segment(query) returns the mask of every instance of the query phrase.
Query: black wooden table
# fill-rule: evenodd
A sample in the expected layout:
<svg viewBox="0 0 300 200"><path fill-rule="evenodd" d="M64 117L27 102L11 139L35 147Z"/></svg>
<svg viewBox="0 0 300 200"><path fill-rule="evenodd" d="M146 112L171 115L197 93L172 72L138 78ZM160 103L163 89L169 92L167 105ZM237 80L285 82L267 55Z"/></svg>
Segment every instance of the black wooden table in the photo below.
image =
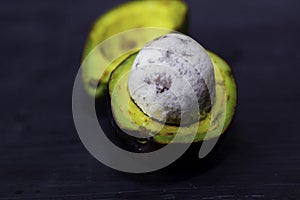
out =
<svg viewBox="0 0 300 200"><path fill-rule="evenodd" d="M149 174L140 175L128 174L115 171L101 164L90 155L80 141L74 126L71 107L71 98L73 82L80 63L83 46L91 24L96 17L121 1L102 2L95 0L66 0L62 1L54 0L1 0L0 5L0 56L1 60L0 75L1 101L0 128L0 199L173 199L300 199L300 132L298 127L300 118L300 77L300 0L252 0L246 1L234 0L188 1L190 8L190 34L207 48L224 57L231 65L238 84L238 108L231 131L216 154L216 159L207 166L174 172L164 170Z"/></svg>

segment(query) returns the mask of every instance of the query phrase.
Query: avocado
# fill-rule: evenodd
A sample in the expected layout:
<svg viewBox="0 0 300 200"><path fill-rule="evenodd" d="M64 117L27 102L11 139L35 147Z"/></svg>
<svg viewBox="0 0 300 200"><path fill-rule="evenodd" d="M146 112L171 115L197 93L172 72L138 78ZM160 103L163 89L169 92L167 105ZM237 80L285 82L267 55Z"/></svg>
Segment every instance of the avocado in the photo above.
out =
<svg viewBox="0 0 300 200"><path fill-rule="evenodd" d="M114 120L119 128L123 131L127 133L129 132L139 136L140 138L151 137L153 141L160 144L179 143L184 143L190 141L192 136L194 142L198 142L214 138L225 132L233 118L235 111L237 98L236 89L236 84L230 68L228 64L214 53L207 51L212 61L215 73L216 89L215 87L216 93L215 101L210 110L202 114L199 122L194 123L181 127L181 131L178 132L179 128L178 126L169 124L163 124L158 121L154 120L142 112L142 111L134 102L131 98L128 91L128 83L129 73L133 63L137 55L137 53L131 55L120 64L112 73L109 80L108 89L110 100L111 109ZM176 134L180 134L176 141L172 141ZM194 130L197 130L196 137L192 134Z"/></svg>
<svg viewBox="0 0 300 200"><path fill-rule="evenodd" d="M158 1L148 0L142 1L134 1L123 4L112 9L97 19L91 29L86 42L83 54L82 74L83 80L87 93L94 97L103 97L111 72L126 58L137 51L148 42L160 36L173 31L179 31L185 33L187 30L187 6L183 1L177 0L162 0ZM145 27L152 27L154 31L144 30ZM120 35L119 33L125 33Z"/></svg>

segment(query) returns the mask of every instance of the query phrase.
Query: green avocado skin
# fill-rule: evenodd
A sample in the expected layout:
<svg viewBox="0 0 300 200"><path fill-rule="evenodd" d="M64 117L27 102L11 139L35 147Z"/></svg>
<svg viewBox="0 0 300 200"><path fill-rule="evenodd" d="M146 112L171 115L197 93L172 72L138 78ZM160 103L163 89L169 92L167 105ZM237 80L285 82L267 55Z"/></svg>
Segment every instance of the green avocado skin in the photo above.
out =
<svg viewBox="0 0 300 200"><path fill-rule="evenodd" d="M192 142L198 142L215 138L223 134L230 124L234 116L237 98L236 85L233 75L229 66L227 63L214 53L207 51L207 52L211 59L215 70L216 90L216 100L212 107L199 122L182 127L180 132L178 132L178 127L174 125L170 125L162 124L152 119L142 112L136 104L132 100L128 92L127 84L130 70L137 53L130 56L121 63L112 73L109 80L108 88L108 92L110 107L114 124L125 133L131 132L141 137L150 137L152 142L159 144L180 143L186 143L190 141L192 136ZM176 141L173 140L176 134L178 134ZM196 136L192 134L196 130Z"/></svg>
<svg viewBox="0 0 300 200"><path fill-rule="evenodd" d="M162 1L144 0L142 1L133 1L127 2L109 10L97 19L95 21L91 28L84 47L82 59L82 78L84 83L85 89L90 96L100 98L104 96L108 81L112 71L127 57L141 48L150 41L162 35L172 32L173 30L187 33L187 23L188 7L182 0L166 0Z"/></svg>

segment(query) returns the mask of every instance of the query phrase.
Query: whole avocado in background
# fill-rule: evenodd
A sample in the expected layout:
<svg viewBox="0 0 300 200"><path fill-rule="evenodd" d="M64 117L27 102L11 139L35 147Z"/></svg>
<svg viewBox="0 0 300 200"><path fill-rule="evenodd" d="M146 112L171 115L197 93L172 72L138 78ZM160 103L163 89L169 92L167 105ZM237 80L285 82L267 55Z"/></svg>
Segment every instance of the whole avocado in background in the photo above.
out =
<svg viewBox="0 0 300 200"><path fill-rule="evenodd" d="M92 27L86 42L83 54L83 63L82 67L83 71L82 75L85 87L89 95L103 98L111 72L125 59L130 55L136 52L144 46L148 42L160 36L175 30L181 32L186 33L187 29L187 5L181 0L145 0L141 1L134 1L123 4L112 9L97 19ZM138 34L128 34L119 38L114 36L121 32L133 30L131 29L140 29ZM145 27L152 27L159 28L158 31L149 32L142 29ZM95 48L101 43L102 43L101 48ZM114 38L113 40L106 40L113 36Z"/></svg>

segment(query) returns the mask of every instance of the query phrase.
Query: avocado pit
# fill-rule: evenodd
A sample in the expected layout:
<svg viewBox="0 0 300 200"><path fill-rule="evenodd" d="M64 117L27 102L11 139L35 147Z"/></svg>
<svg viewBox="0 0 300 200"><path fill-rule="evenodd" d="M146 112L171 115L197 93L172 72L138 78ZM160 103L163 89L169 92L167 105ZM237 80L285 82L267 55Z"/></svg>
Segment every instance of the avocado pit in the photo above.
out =
<svg viewBox="0 0 300 200"><path fill-rule="evenodd" d="M130 96L137 105L145 114L154 119L164 123L175 124L190 124L200 120L201 113L210 109L214 101L215 95L215 87L214 70L213 65L208 55L203 47L194 40L186 35L175 33L171 33L158 38L145 45L140 51L136 57L131 69L128 81L128 89ZM191 103L196 100L198 104Z"/></svg>

